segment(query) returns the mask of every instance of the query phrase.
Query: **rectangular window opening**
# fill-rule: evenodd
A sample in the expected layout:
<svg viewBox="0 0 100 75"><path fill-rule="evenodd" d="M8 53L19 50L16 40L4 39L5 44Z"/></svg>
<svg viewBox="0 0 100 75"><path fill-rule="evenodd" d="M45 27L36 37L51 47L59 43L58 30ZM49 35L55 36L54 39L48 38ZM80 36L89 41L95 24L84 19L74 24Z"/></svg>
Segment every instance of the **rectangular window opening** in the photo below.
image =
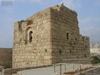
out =
<svg viewBox="0 0 100 75"><path fill-rule="evenodd" d="M69 40L69 33L66 34L67 40Z"/></svg>

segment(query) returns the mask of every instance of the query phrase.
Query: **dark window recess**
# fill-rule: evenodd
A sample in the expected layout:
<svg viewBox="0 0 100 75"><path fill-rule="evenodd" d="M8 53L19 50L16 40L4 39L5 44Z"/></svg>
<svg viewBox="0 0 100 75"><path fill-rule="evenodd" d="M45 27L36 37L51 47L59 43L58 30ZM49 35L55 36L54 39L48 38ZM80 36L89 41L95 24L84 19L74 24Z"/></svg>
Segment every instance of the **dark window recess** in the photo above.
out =
<svg viewBox="0 0 100 75"><path fill-rule="evenodd" d="M32 42L32 33L34 32L30 31L29 36L29 42Z"/></svg>
<svg viewBox="0 0 100 75"><path fill-rule="evenodd" d="M69 40L69 33L66 34L67 40Z"/></svg>

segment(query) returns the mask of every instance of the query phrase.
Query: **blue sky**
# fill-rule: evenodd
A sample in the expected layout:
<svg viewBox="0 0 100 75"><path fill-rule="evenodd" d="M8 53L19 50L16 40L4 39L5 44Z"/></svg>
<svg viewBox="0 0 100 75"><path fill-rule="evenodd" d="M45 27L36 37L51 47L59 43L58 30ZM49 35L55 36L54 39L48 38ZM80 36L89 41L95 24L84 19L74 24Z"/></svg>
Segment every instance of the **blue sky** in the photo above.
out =
<svg viewBox="0 0 100 75"><path fill-rule="evenodd" d="M22 20L26 20L27 18L31 16L37 12L38 12L46 8L56 5L56 4L59 5L62 3L64 3L65 6L71 9L76 11L78 14L78 18L80 30L80 34L82 34L84 36L89 36L90 38L90 42L100 42L100 0L13 0L13 6L5 6L1 5L1 2L4 1L4 0L0 0L0 49L1 47L4 48L12 48L13 46L13 32L14 22ZM8 0L5 0L6 1Z"/></svg>

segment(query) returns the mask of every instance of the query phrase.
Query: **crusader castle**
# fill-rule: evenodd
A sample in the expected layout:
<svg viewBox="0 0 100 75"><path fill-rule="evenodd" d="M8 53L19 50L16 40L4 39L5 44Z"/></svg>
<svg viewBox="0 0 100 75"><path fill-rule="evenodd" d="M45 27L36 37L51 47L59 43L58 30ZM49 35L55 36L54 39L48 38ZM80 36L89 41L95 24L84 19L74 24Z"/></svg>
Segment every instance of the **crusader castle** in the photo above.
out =
<svg viewBox="0 0 100 75"><path fill-rule="evenodd" d="M50 7L35 14L28 18L27 19L26 21L20 21L14 23L14 36L13 40L12 63L12 68L18 68L31 67L38 66L49 65L61 62L64 62L63 59L88 59L88 57L90 57L89 37L83 36L79 33L79 29L78 24L77 14L75 11L71 10L70 9L66 7L62 4L63 5L56 5L52 7Z"/></svg>

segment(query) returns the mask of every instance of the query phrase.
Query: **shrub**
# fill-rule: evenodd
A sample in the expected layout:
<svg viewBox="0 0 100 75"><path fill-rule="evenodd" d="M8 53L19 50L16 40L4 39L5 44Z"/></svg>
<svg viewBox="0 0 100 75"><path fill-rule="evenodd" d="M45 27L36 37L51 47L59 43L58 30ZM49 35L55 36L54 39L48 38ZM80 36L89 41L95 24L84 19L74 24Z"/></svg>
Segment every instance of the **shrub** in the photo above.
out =
<svg viewBox="0 0 100 75"><path fill-rule="evenodd" d="M74 50L74 47L73 48Z"/></svg>
<svg viewBox="0 0 100 75"><path fill-rule="evenodd" d="M87 48L87 44L85 47Z"/></svg>
<svg viewBox="0 0 100 75"><path fill-rule="evenodd" d="M92 60L91 63L94 64L100 63L100 61L98 60Z"/></svg>
<svg viewBox="0 0 100 75"><path fill-rule="evenodd" d="M100 63L100 59L97 58L97 56L92 56L93 60L91 62L92 64L96 64Z"/></svg>
<svg viewBox="0 0 100 75"><path fill-rule="evenodd" d="M60 48L59 50L59 54L62 54L62 52Z"/></svg>
<svg viewBox="0 0 100 75"><path fill-rule="evenodd" d="M70 52L71 54L71 49Z"/></svg>
<svg viewBox="0 0 100 75"><path fill-rule="evenodd" d="M70 41L70 45L72 45L72 43Z"/></svg>
<svg viewBox="0 0 100 75"><path fill-rule="evenodd" d="M85 55L85 59L87 57L85 53L84 57Z"/></svg>
<svg viewBox="0 0 100 75"><path fill-rule="evenodd" d="M47 13L44 14L47 16Z"/></svg>
<svg viewBox="0 0 100 75"><path fill-rule="evenodd" d="M74 39L77 40L77 38Z"/></svg>
<svg viewBox="0 0 100 75"><path fill-rule="evenodd" d="M18 21L20 22L24 22L24 20L20 20L22 21Z"/></svg>
<svg viewBox="0 0 100 75"><path fill-rule="evenodd" d="M45 52L47 52L47 49L45 49Z"/></svg>
<svg viewBox="0 0 100 75"><path fill-rule="evenodd" d="M93 56L91 57L95 60L100 60L96 57L98 56Z"/></svg>

